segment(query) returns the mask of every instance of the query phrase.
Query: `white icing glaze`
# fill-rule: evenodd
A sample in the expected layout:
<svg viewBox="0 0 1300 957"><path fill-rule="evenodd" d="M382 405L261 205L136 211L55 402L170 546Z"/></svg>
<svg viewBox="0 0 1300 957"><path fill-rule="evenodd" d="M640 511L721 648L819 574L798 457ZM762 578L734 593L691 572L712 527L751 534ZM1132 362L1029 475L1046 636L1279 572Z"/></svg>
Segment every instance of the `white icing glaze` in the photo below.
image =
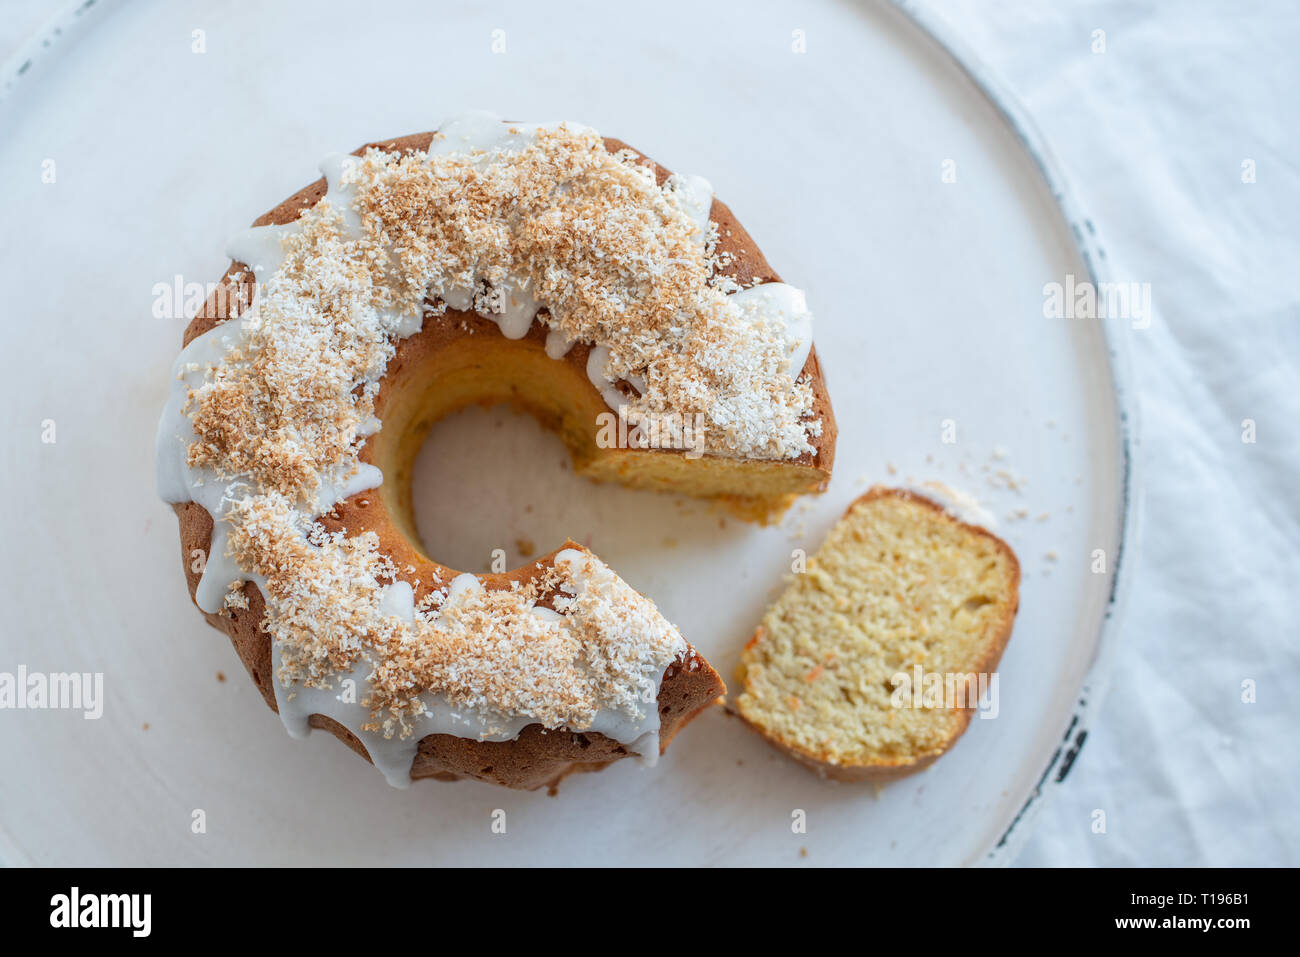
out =
<svg viewBox="0 0 1300 957"><path fill-rule="evenodd" d="M784 371L797 377L805 364L812 346L812 316L807 307L805 295L801 290L783 283L768 283L734 292L729 298L749 321L770 323L777 329L785 345L786 357Z"/></svg>
<svg viewBox="0 0 1300 957"><path fill-rule="evenodd" d="M487 111L469 111L444 123L438 128L426 153L430 156L483 152L485 163L493 153L521 151L534 142L538 131L562 128L575 132L586 132L590 127L568 121L534 123L506 122L497 114Z"/></svg>
<svg viewBox="0 0 1300 957"><path fill-rule="evenodd" d="M227 244L226 252L233 260L244 263L252 268L259 286L276 273L284 261L285 255L282 248L282 238L301 231L301 227L297 222L285 225L276 225L250 228L232 238Z"/></svg>
<svg viewBox="0 0 1300 957"><path fill-rule="evenodd" d="M590 351L586 365L586 373L589 381L600 393L606 404L612 409L617 409L625 403L622 393L615 387L615 381L606 377L605 369L610 357L611 351L607 346L595 346Z"/></svg>
<svg viewBox="0 0 1300 957"><path fill-rule="evenodd" d="M184 410L188 391L201 385L208 369L220 363L228 351L246 340L248 324L258 322L259 292L241 318L220 325L193 340L175 361L171 394L161 420L157 440L157 478L160 497L170 503L198 502L215 521L210 550L196 593L198 607L207 612L219 612L233 583L251 580L265 591L262 576L242 571L226 553L227 532L226 509L243 480L223 481L209 470L187 466L186 452L196 435ZM391 785L405 788L420 739L430 733L450 734L487 741L513 740L533 719L526 716L501 716L454 708L440 695L424 694L425 712L416 718L414 734L388 737L361 728L371 717L362 705L370 667L363 659L349 674L336 676L336 688L284 687L279 680L280 649L272 645L275 698L282 721L292 737L306 736L312 713L331 717L357 736ZM535 139L537 131L560 124L504 124L496 115L482 112L465 114L441 126L428 150L430 155L485 151L484 163L492 153L522 150ZM791 370L801 369L811 343L810 317L801 292L780 283L734 293L731 299L757 321L779 324L784 331ZM646 673L641 715L636 720L621 712L600 712L584 731L603 733L653 765L659 755L659 715L656 703L663 667ZM281 241L301 228L298 224L251 228L230 241L227 254L252 268L259 288L272 279L284 260ZM514 278L492 293L482 314L497 323L506 338L525 337L541 304L530 295L525 278ZM673 176L667 192L695 224L699 243L707 243L713 191L707 180L697 176ZM346 233L358 235L361 224L353 205L356 189L346 182L346 170L357 158L335 153L320 163L329 188L324 200L340 212ZM322 475L318 515L353 494L380 486L383 476L377 468L364 464L352 475ZM570 573L575 589L609 588L618 576L587 553L569 549L556 554L556 565ZM610 352L606 346L595 346L587 362L587 376L613 409L625 400L604 373ZM384 590L380 610L410 622L415 618L414 593L406 582L394 582ZM448 307L464 311L484 302L475 287L437 290ZM449 584L445 608L484 587L473 574L460 575ZM546 355L559 360L575 345L553 329L546 338ZM399 339L419 331L424 317L416 314L396 324ZM536 606L531 611L543 621L561 623L561 613ZM371 435L381 426L377 420L365 424L360 434ZM645 382L633 375L628 382L644 393ZM581 572L587 560L598 570L593 577ZM562 124L578 131L586 127Z"/></svg>
<svg viewBox="0 0 1300 957"><path fill-rule="evenodd" d="M536 314L541 305L527 289L523 282L497 290L496 302L501 311L482 314L496 322L506 339L520 339L527 335Z"/></svg>
<svg viewBox="0 0 1300 957"><path fill-rule="evenodd" d="M396 616L407 622L413 622L415 618L415 607L414 590L408 582L397 580L386 587L380 602L380 609L383 613Z"/></svg>
<svg viewBox="0 0 1300 957"><path fill-rule="evenodd" d="M707 241L709 228L710 215L714 194L712 186L708 180L698 175L681 176L673 173L665 184L677 200L680 208L691 218L695 225L697 241L702 245Z"/></svg>
<svg viewBox="0 0 1300 957"><path fill-rule="evenodd" d="M548 357L554 359L562 359L571 349L575 344L561 329L550 329L547 334L545 342L545 351Z"/></svg>
<svg viewBox="0 0 1300 957"><path fill-rule="evenodd" d="M333 208L337 209L342 216L346 229L353 234L359 233L362 225L360 217L353 205L357 192L355 185L341 182L345 173L355 167L360 158L350 154L334 153L326 157L319 165L320 171L327 181L327 199Z"/></svg>

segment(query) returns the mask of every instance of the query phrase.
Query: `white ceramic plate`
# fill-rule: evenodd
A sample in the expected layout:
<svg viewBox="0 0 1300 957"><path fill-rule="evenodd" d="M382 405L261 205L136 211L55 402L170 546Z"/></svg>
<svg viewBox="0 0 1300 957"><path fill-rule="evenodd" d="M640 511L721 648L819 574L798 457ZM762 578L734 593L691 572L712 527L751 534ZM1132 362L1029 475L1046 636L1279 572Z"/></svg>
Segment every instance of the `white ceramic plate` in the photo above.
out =
<svg viewBox="0 0 1300 957"><path fill-rule="evenodd" d="M34 46L0 102L0 192L3 208L5 495L3 670L104 672L106 704L99 721L66 711L0 711L0 851L10 863L433 863L932 864L1007 859L1025 830L1013 824L1046 784L1062 778L1083 735L1081 699L1095 694L1126 526L1131 432L1105 322L1043 318L1043 284L1091 276L1105 263L1034 135L903 13L881 4L754 5L734 18L701 3L515 5L478 12L463 4L391 3L368 19L354 5L101 1ZM829 783L788 762L719 708L696 722L652 772L628 763L568 781L557 798L463 782L397 790L330 737L291 741L248 681L225 637L205 626L184 592L174 518L154 494L152 441L185 319L154 317L155 283L220 277L225 239L314 177L321 156L377 138L425 129L475 106L526 119L574 118L628 140L674 169L708 176L786 280L807 289L841 432L831 490L768 530L722 520L705 505L575 481L557 440L506 412L466 412L435 429L417 477L422 527L439 556L462 568L483 568L495 546L518 558L520 538L546 551L568 535L587 542L658 605L726 676L799 546L811 550L865 483L939 480L976 494L998 517L1024 568L1021 612L1001 670L998 718L979 720L933 770L881 789ZM999 469L1025 481L1020 492L992 486ZM506 834L493 833L494 810L506 811ZM1096 548L1108 556L1104 573L1090 570ZM946 419L956 422L956 443L942 442Z"/></svg>

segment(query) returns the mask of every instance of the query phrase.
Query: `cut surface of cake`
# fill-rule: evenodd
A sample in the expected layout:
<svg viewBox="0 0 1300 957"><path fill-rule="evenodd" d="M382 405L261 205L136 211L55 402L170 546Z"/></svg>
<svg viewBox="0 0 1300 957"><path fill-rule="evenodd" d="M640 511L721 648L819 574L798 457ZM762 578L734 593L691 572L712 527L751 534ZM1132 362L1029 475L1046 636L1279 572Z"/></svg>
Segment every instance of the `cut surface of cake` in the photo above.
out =
<svg viewBox="0 0 1300 957"><path fill-rule="evenodd" d="M964 523L931 499L909 491L874 487L853 503L767 614L742 653L737 713L780 749L827 776L845 780L887 780L923 768L951 747L968 725L983 696L997 693L996 668L1012 630L1019 594L1019 564L1010 546L986 529Z"/></svg>

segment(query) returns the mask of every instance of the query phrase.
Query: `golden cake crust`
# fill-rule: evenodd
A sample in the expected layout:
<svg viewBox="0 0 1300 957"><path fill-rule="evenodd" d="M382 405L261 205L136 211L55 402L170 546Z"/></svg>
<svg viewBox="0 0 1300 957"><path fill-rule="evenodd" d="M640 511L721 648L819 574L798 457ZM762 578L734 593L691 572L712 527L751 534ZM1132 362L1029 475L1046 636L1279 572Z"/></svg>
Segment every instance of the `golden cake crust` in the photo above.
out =
<svg viewBox="0 0 1300 957"><path fill-rule="evenodd" d="M430 734L420 740L410 777L449 780L473 778L514 788L532 789L554 785L569 773L598 770L630 753L620 743L602 734L549 731L534 723L509 742L485 742L443 734ZM376 412L387 425L363 447L360 458L368 463L383 455L383 443L393 437L384 411L400 400L406 371L420 369L455 346L473 357L480 349L511 349L521 356L544 355L545 329L535 322L523 340L504 340L496 324L473 313L448 309L442 320L428 323L419 333L399 341L376 400ZM398 570L397 577L412 584L417 602L459 573L429 558L395 518L395 496L409 496L408 483L397 480L347 499L320 520L327 529L353 535L371 530ZM726 693L722 679L692 648L683 659L668 666L658 694L661 750L683 726ZM213 627L227 634L270 709L276 710L271 659L271 640L262 625L266 605L258 587L250 581L242 587L247 606L204 616ZM803 367L813 388L813 412L822 422L822 434L811 439L814 451L785 465L800 467L810 476L807 491L819 491L830 478L837 430L815 347ZM729 274L741 285L780 280L726 205L714 199L709 217L719 226L718 252L730 254ZM185 331L184 344L243 311L251 300L251 288L243 280L252 273L246 264L235 262ZM187 503L174 506L179 522L183 565L192 599L201 576L193 559L210 549L213 521L202 505ZM254 226L288 224L326 195L326 182L323 178L301 190L255 221ZM453 399L431 417L435 419L468 402L511 401L528 409L548 424L559 427L558 415L513 389L507 394L471 395L462 402ZM477 576L487 589L510 587L512 583L540 579L553 560L553 553L509 573ZM577 344L562 359L545 361L568 370L570 385L580 382L596 401L604 403L586 379L587 345ZM354 152L357 156L372 147L395 153L427 149L434 134L430 132L367 144ZM363 757L369 757L361 740L337 722L318 713L310 718L311 726L329 731ZM740 515L765 520L784 505L740 499L732 504ZM618 140L604 139L609 151L629 148ZM662 184L671 172L654 163L658 181ZM682 452L658 451L649 454L681 457ZM607 477L624 478L621 465ZM550 605L545 595L538 604Z"/></svg>

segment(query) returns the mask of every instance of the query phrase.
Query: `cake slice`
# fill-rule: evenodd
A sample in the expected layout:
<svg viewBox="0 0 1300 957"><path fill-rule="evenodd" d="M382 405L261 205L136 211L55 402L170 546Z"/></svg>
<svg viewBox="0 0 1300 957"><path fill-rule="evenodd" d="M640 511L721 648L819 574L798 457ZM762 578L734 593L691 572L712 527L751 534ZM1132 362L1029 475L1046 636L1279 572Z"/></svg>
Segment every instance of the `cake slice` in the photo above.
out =
<svg viewBox="0 0 1300 957"><path fill-rule="evenodd" d="M986 529L962 522L933 501L913 492L875 487L854 502L803 571L769 610L742 654L738 714L780 749L825 775L843 780L888 780L923 768L945 752L966 729L983 690L988 688L1011 631L1018 604L1019 563L1008 545Z"/></svg>

